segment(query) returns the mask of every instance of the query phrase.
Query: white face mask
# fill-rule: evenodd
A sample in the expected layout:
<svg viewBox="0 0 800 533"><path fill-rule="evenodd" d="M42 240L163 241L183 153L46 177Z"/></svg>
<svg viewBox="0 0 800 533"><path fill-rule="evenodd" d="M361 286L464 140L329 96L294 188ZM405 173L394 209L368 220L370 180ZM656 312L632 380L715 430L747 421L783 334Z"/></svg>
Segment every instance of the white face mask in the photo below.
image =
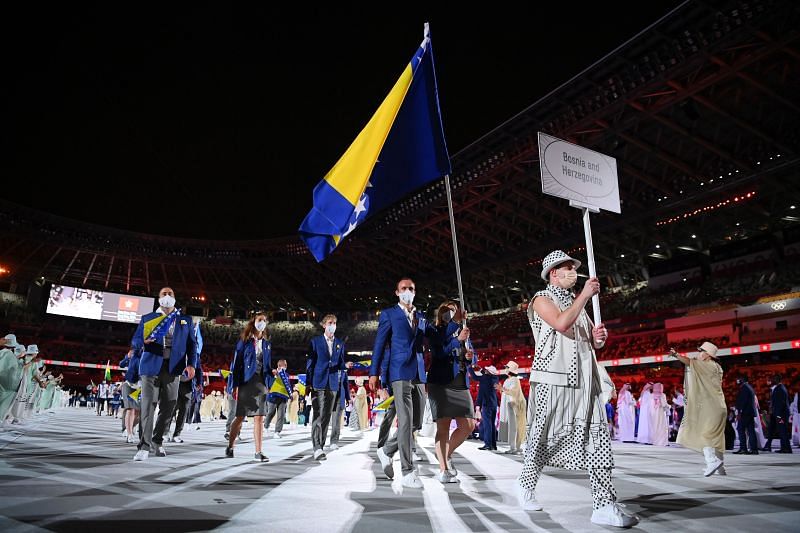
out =
<svg viewBox="0 0 800 533"><path fill-rule="evenodd" d="M327 334L332 336L335 333L336 329L336 324L329 324L325 326L325 331Z"/></svg>
<svg viewBox="0 0 800 533"><path fill-rule="evenodd" d="M260 320L255 322L255 327L259 332L263 332L267 326L267 322L263 320Z"/></svg>
<svg viewBox="0 0 800 533"><path fill-rule="evenodd" d="M176 301L174 297L170 295L165 295L159 298L159 303L161 307L166 308L170 308L174 307Z"/></svg>
<svg viewBox="0 0 800 533"><path fill-rule="evenodd" d="M559 271L557 274L557 278L561 287L565 289L570 289L576 284L578 276L576 270L569 270L565 271Z"/></svg>
<svg viewBox="0 0 800 533"><path fill-rule="evenodd" d="M415 293L407 290L399 293L399 298L400 302L407 306L412 304L414 299Z"/></svg>

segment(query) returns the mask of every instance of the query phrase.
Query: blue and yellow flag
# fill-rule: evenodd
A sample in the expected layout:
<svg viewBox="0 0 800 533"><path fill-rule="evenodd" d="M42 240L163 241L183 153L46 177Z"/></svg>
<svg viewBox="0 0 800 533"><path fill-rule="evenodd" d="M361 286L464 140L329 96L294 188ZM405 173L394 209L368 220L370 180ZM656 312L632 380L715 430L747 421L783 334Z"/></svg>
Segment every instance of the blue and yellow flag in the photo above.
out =
<svg viewBox="0 0 800 533"><path fill-rule="evenodd" d="M306 374L299 374L298 377L298 381L297 385L298 391L301 396L305 396L306 394Z"/></svg>
<svg viewBox="0 0 800 533"><path fill-rule="evenodd" d="M140 388L132 391L128 396L128 397L134 401L138 401L142 389Z"/></svg>
<svg viewBox="0 0 800 533"><path fill-rule="evenodd" d="M288 399L290 395L291 387L288 375L284 369L278 370L277 376L270 388L268 392L268 398L271 402L277 399Z"/></svg>
<svg viewBox="0 0 800 533"><path fill-rule="evenodd" d="M388 409L392 404L394 400L394 396L389 396L389 397L381 402L374 406L373 411L384 411Z"/></svg>
<svg viewBox="0 0 800 533"><path fill-rule="evenodd" d="M355 369L368 370L370 367L371 363L371 359L367 359L367 360L358 361L353 363L353 368Z"/></svg>
<svg viewBox="0 0 800 533"><path fill-rule="evenodd" d="M313 207L299 227L300 235L317 261L321 262L339 245L341 241L369 216L432 181L450 172L450 161L443 133L429 27L426 22L422 43L384 101L361 132L313 192Z"/></svg>

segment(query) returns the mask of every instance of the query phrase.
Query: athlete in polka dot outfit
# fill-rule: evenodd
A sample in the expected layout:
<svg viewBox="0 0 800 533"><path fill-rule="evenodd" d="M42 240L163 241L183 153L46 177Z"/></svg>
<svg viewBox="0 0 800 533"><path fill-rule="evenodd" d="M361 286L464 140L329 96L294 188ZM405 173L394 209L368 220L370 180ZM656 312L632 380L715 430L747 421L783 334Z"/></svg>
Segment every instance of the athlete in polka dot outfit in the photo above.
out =
<svg viewBox="0 0 800 533"><path fill-rule="evenodd" d="M592 296L600 292L598 278L590 278L577 297L571 290L576 283L579 261L559 250L546 255L540 277L548 283L546 289L536 293L528 308L528 315L536 346L530 379L529 418L531 422L528 433L524 464L519 479L521 504L525 510L537 511L543 509L535 498L534 492L544 466L589 471L593 504L592 523L629 528L639 522L637 517L626 514L616 502L616 493L611 481L611 471L614 465L605 411L605 402L602 396L610 394L613 386L604 369L597 364L594 351L605 344L607 332L602 323L594 327L584 308Z"/></svg>

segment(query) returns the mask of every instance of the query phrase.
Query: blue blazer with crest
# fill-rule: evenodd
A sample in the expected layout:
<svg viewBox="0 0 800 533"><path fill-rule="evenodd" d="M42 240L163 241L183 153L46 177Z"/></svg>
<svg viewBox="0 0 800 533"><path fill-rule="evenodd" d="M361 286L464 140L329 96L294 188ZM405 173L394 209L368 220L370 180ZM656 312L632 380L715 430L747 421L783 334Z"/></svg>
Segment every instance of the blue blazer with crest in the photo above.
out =
<svg viewBox="0 0 800 533"><path fill-rule="evenodd" d="M175 320L169 363L169 372L173 375L180 375L188 365L196 369L198 365L198 358L195 333L191 316L179 313ZM139 364L139 372L141 376L158 376L163 362L162 352L164 339L163 335L154 342L145 344L143 335L145 323L163 313L157 311L143 315L131 341L131 345L135 351L141 350L141 358Z"/></svg>
<svg viewBox="0 0 800 533"><path fill-rule="evenodd" d="M422 383L426 383L426 376L423 352L423 341L425 337L434 337L438 335L433 325L429 324L421 312L415 310L415 316L418 323L417 328L413 331L404 311L397 304L382 311L379 318L379 323L374 346L369 374L374 377L381 374L383 359L388 356L388 374L387 378L389 383L400 380L406 380L411 381L417 379ZM387 345L389 349L388 354L384 352Z"/></svg>
<svg viewBox="0 0 800 533"><path fill-rule="evenodd" d="M256 342L262 342L262 371L264 378L264 383L269 389L274 378L272 373L271 362L271 342L266 339L257 340L252 338L247 342L239 340L236 346L230 374L232 388L237 387L246 383L252 379L256 372L257 365Z"/></svg>
<svg viewBox="0 0 800 533"><path fill-rule="evenodd" d="M315 389L322 390L326 389L336 392L339 388L339 370L346 370L344 357L345 351L344 343L339 338L333 337L333 353L329 353L327 342L324 335L312 337L307 355L306 372L308 385Z"/></svg>

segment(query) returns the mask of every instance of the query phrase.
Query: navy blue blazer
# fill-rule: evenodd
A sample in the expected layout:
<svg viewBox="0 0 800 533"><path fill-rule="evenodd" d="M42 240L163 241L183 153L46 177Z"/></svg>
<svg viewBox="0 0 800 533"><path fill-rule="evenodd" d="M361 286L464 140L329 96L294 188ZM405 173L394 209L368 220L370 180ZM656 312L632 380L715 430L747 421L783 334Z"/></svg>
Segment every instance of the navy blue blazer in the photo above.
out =
<svg viewBox="0 0 800 533"><path fill-rule="evenodd" d="M346 369L344 357L345 351L344 343L339 338L333 337L333 353L329 353L328 346L324 334L311 338L309 349L306 355L307 359L306 366L307 385L315 389L337 391L339 386L339 378L338 371Z"/></svg>
<svg viewBox="0 0 800 533"><path fill-rule="evenodd" d="M461 325L451 320L449 323L434 327L437 333L435 338L428 340L432 354L430 367L427 378L429 383L445 385L449 383L458 375L460 368L459 362L463 348L461 343L457 338L462 329ZM473 364L477 363L477 355L473 354ZM467 387L469 387L469 373L466 377Z"/></svg>
<svg viewBox="0 0 800 533"><path fill-rule="evenodd" d="M180 375L188 365L197 368L197 349L195 333L191 316L179 313L175 320L169 364L169 372L173 375ZM144 323L162 314L157 311L143 315L131 341L131 345L135 351L141 350L141 359L139 365L139 371L141 376L158 376L163 360L162 354L164 337L162 334L154 343L144 344Z"/></svg>
<svg viewBox="0 0 800 533"><path fill-rule="evenodd" d="M480 376L475 373L471 366L469 368L469 373L473 378L479 382L479 389L477 398L477 402L483 409L490 408L497 408L498 404L497 399L497 394L495 389L495 385L500 382L498 376L492 375L484 371Z"/></svg>
<svg viewBox="0 0 800 533"><path fill-rule="evenodd" d="M737 396L735 406L739 414L754 417L757 415L755 408L755 394L751 386L745 382L741 386Z"/></svg>
<svg viewBox="0 0 800 533"><path fill-rule="evenodd" d="M256 372L257 364L257 359L255 343L260 342L253 339L246 342L239 340L236 346L230 374L232 387L237 387L246 383L252 379ZM265 384L268 388L272 385L273 378L271 366L271 342L265 339L261 339L262 347L262 370Z"/></svg>
<svg viewBox="0 0 800 533"><path fill-rule="evenodd" d="M374 346L369 374L373 376L380 376L383 360L387 355L384 350L389 346L388 359L388 383L404 379L410 381L417 379L422 383L426 383L426 376L423 352L423 341L425 337L433 338L438 335L434 326L427 321L421 312L416 311L417 329L413 332L404 311L398 305L382 310L379 319L379 323Z"/></svg>
<svg viewBox="0 0 800 533"><path fill-rule="evenodd" d="M133 354L130 358L126 357L120 364L121 368L123 366L122 362L126 363L127 369L125 375L125 381L132 384L136 384L140 378L139 369L141 356L139 350L134 350Z"/></svg>
<svg viewBox="0 0 800 533"><path fill-rule="evenodd" d="M788 393L786 387L782 384L778 384L773 389L771 394L770 409L770 414L785 419L789 419L789 406Z"/></svg>
<svg viewBox="0 0 800 533"><path fill-rule="evenodd" d="M349 384L348 375L346 370L342 370L337 372L337 376L339 381L338 386L338 403L339 407L343 408L346 406L346 402L349 401Z"/></svg>

